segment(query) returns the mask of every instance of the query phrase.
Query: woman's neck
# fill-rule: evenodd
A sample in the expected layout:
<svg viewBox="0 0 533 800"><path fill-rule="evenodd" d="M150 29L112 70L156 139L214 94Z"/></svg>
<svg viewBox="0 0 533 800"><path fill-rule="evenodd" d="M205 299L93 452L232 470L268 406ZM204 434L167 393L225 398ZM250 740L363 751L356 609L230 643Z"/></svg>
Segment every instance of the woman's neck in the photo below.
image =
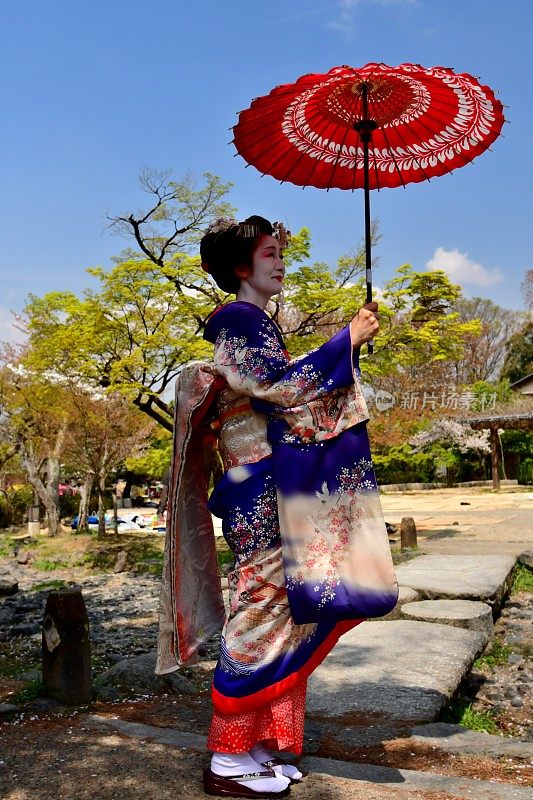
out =
<svg viewBox="0 0 533 800"><path fill-rule="evenodd" d="M265 310L270 298L262 295L251 287L246 283L243 280L236 296L236 301L243 301L254 304L263 310Z"/></svg>

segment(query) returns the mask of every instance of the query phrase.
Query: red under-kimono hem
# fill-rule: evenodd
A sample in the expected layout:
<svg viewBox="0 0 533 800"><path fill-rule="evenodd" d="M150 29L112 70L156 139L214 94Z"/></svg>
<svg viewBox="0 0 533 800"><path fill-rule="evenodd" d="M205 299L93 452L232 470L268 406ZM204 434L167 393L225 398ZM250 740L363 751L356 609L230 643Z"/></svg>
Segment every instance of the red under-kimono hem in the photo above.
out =
<svg viewBox="0 0 533 800"><path fill-rule="evenodd" d="M285 750L297 754L302 753L303 741L306 691L307 682L305 679L282 695L256 710L240 714L222 714L214 712L208 736L208 749L218 752L238 754L248 752L255 744L262 742L269 749L278 751Z"/></svg>

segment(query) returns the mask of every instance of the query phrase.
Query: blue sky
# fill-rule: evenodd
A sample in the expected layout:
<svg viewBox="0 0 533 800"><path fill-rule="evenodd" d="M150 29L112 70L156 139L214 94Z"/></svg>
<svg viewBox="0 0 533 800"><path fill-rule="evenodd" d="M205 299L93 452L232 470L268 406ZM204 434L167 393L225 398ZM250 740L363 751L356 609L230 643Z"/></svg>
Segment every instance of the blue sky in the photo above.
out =
<svg viewBox="0 0 533 800"><path fill-rule="evenodd" d="M141 166L172 169L175 176L210 171L235 184L230 198L243 216L252 213L285 220L294 231L304 224L312 230L314 259L332 262L362 240L363 228L363 194L292 187L261 176L234 154L229 129L252 98L308 72L325 72L338 65L360 66L370 61L446 66L478 76L498 93L510 122L491 150L466 167L427 183L372 193L372 214L380 219L382 238L376 250L380 262L375 277L378 285L391 276L397 266L408 261L421 270L433 265L447 268L469 296L481 295L509 308L522 308L519 286L526 269L531 267L531 172L532 99L530 75L532 4L527 0L285 0L198 0L192 3L181 0L91 0L11 0L0 8L1 109L0 216L2 230L0 318L0 339L9 335L9 309L20 310L28 292L42 293L58 289L78 290L92 282L84 269L109 262L127 243L106 231L105 214L136 210L145 200L136 180Z"/></svg>

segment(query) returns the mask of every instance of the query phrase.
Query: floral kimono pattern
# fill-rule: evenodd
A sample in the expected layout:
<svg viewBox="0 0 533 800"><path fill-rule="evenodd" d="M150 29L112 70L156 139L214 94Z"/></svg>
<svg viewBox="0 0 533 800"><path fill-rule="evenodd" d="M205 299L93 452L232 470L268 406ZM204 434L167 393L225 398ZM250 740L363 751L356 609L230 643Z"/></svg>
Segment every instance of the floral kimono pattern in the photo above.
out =
<svg viewBox="0 0 533 800"><path fill-rule="evenodd" d="M366 433L367 408L360 388L357 359L347 326L309 355L291 362L277 327L265 312L250 303L234 301L218 309L208 321L204 337L215 344L214 365L199 365L196 398L176 409L177 418L204 420L215 412L221 425L218 444L225 470L209 499L208 509L222 520L222 531L237 560L229 575L230 603L223 626L220 657L214 676L212 694L216 715L240 715L271 707L305 684L306 679L336 643L340 635L367 618L385 615L397 605L398 589L378 495ZM175 444L169 515L171 527L165 562L158 671L169 671L191 656L207 630L213 632L209 619L221 621L212 557L203 554L203 619L196 624L179 589L184 552L190 551L189 537L199 537L190 527L198 510L189 517L180 490L182 462L199 458L191 452L192 433L186 446L181 439ZM186 503L194 510L206 497L205 481L189 480ZM188 586L188 605L196 603L191 579ZM206 519L202 516L201 536L204 544ZM193 371L185 374L189 393ZM180 421L176 430L194 429ZM206 581L206 569L213 580Z"/></svg>

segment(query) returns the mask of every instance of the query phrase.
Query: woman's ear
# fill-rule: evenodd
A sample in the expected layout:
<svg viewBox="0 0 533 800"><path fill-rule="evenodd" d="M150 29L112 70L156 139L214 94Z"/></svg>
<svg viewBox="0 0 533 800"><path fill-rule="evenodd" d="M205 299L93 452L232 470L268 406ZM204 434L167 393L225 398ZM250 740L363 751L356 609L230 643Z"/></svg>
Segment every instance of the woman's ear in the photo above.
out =
<svg viewBox="0 0 533 800"><path fill-rule="evenodd" d="M234 274L241 279L244 279L250 276L250 270L248 266L243 265L234 268Z"/></svg>

